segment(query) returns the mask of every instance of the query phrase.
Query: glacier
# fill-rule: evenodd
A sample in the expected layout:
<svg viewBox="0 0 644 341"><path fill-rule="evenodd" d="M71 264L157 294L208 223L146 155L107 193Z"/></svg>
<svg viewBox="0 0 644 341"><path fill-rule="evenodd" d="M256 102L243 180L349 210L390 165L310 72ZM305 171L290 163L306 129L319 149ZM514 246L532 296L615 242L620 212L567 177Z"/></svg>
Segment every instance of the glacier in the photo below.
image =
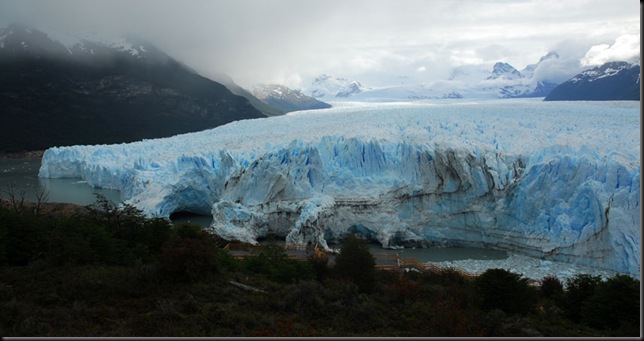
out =
<svg viewBox="0 0 644 341"><path fill-rule="evenodd" d="M126 144L56 147L45 150L38 176L51 178L80 177L92 186L121 190L122 199L150 216L168 217L177 211L213 215L211 231L225 238L253 243L272 232L290 243L317 242L327 248L350 232L363 234L385 247L411 247L469 246L499 249L541 259L594 267L640 276L640 119L639 102L542 102L540 98L515 100L447 101L396 103L340 103L330 109L293 112L285 116L238 121L206 131Z"/></svg>

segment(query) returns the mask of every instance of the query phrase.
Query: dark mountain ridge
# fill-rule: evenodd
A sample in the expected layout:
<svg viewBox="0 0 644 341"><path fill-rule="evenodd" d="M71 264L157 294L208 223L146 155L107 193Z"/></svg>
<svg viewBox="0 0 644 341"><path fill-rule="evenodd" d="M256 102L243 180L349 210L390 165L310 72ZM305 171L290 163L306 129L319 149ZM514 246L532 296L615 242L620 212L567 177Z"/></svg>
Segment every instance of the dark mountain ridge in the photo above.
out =
<svg viewBox="0 0 644 341"><path fill-rule="evenodd" d="M584 71L558 86L549 93L544 99L546 101L569 100L569 101L580 100L640 100L640 65L622 61L613 61Z"/></svg>
<svg viewBox="0 0 644 341"><path fill-rule="evenodd" d="M35 29L16 25L0 29L0 132L0 151L40 150L54 146L78 144L98 144L130 142L148 138L163 137L212 128L235 120L267 117L249 103L248 99L233 94L223 85L201 76L151 45L131 39L108 43L80 39L72 45L66 45Z"/></svg>

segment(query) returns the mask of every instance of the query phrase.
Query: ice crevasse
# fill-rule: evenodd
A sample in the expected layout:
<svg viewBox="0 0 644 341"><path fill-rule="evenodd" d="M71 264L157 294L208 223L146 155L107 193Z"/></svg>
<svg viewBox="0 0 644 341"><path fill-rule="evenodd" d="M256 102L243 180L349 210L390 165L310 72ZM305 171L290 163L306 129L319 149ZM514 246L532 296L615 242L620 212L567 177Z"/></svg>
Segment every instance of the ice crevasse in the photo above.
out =
<svg viewBox="0 0 644 341"><path fill-rule="evenodd" d="M325 246L349 233L361 233L387 247L448 245L496 248L545 259L603 268L640 276L640 138L639 106L585 103L520 101L484 103L369 105L304 112L286 116L234 122L218 128L166 138L115 145L58 147L46 150L40 170L40 177L81 177L93 186L120 190L124 200L151 216L169 217L172 213L183 211L213 215L212 231L226 238L253 243L270 232L282 236L290 243L318 242Z"/></svg>

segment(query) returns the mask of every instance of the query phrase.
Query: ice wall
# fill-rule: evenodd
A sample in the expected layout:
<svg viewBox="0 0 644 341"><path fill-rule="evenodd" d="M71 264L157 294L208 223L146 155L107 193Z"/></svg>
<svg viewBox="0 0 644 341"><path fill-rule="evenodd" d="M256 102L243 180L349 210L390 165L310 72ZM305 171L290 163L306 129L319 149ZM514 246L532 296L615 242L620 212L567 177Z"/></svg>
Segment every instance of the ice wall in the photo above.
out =
<svg viewBox="0 0 644 341"><path fill-rule="evenodd" d="M39 175L43 177L81 177L94 186L121 189L124 198L150 215L167 216L180 210L213 215L212 231L224 237L253 243L271 231L294 243L314 241L325 245L349 232L360 232L388 246L466 245L497 248L548 259L593 266L640 275L640 213L639 106L620 103L550 103L506 100L477 103L371 105L236 122L209 131L121 145L54 148L46 150Z"/></svg>

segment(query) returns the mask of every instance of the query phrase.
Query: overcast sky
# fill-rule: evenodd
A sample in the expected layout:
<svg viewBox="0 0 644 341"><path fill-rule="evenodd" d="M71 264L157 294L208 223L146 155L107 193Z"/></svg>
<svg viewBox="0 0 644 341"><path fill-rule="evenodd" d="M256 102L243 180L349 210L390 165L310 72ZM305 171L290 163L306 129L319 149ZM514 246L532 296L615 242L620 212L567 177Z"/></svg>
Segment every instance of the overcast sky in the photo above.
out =
<svg viewBox="0 0 644 341"><path fill-rule="evenodd" d="M21 22L75 32L106 34L134 33L149 40L172 56L180 60L207 76L215 72L227 73L239 84L246 87L259 83L278 83L299 87L316 75L323 73L351 78L374 85L402 75L423 82L445 79L453 67L465 65L492 65L498 61L508 62L519 70L552 50L557 51L562 59L561 68L579 67L638 56L640 49L640 3L634 0L462 0L129 0L0 0L0 23Z"/></svg>

